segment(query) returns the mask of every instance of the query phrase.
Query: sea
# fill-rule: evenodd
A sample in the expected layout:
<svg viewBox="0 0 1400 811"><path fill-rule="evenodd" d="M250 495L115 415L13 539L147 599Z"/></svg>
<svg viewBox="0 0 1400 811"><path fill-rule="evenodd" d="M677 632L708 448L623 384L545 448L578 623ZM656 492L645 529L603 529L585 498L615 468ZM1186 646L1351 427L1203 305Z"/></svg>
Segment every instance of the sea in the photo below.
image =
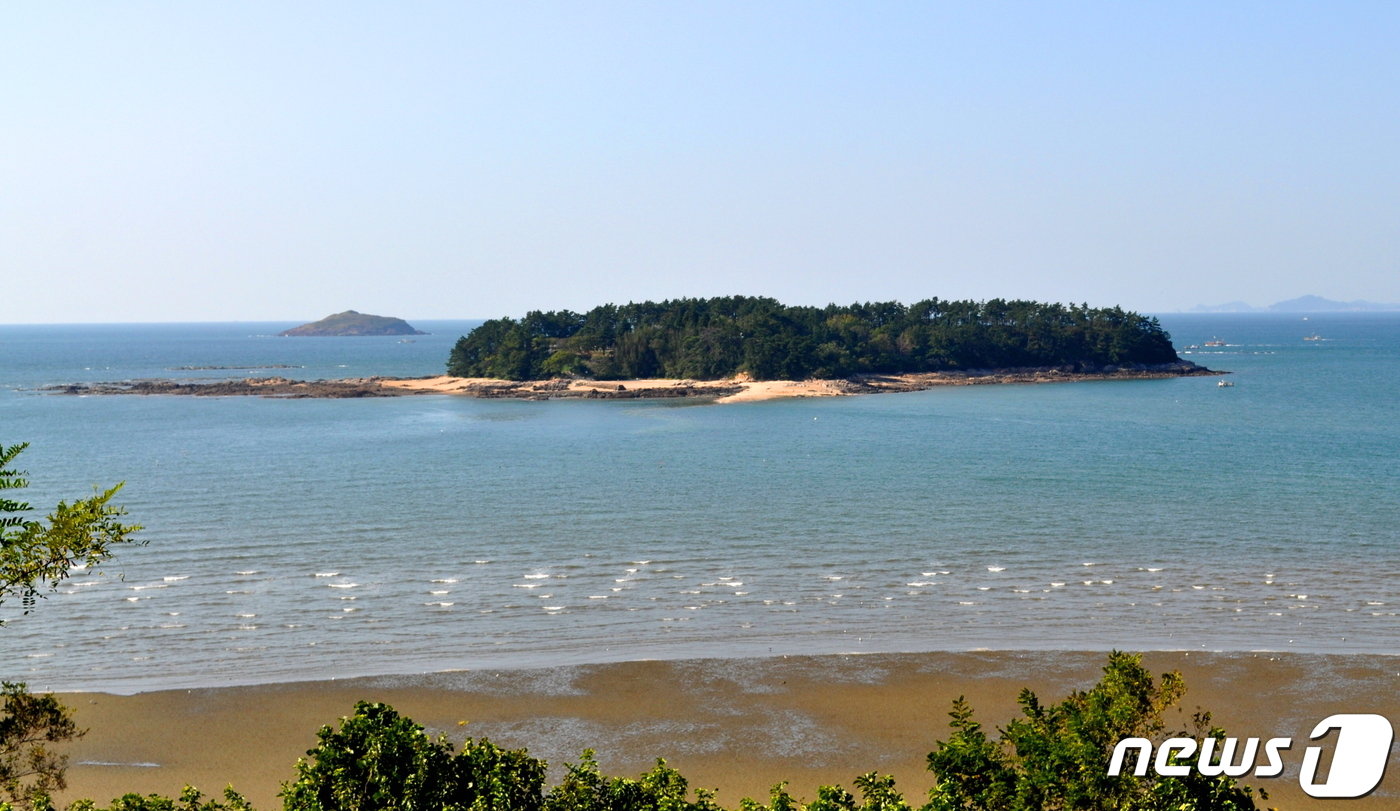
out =
<svg viewBox="0 0 1400 811"><path fill-rule="evenodd" d="M0 444L30 443L20 459L37 519L56 503L124 482L116 500L143 529L104 566L74 571L27 614L13 595L0 608L4 678L38 689L126 691L654 659L970 650L1180 650L1400 654L1400 314L1161 314L1183 357L1229 376L1051 384L954 386L913 393L724 404L707 401L512 401L430 396L356 400L58 395L46 385L155 378L426 376L441 373L451 344L478 321L414 322L432 334L406 338L280 338L289 323L0 325Z"/></svg>

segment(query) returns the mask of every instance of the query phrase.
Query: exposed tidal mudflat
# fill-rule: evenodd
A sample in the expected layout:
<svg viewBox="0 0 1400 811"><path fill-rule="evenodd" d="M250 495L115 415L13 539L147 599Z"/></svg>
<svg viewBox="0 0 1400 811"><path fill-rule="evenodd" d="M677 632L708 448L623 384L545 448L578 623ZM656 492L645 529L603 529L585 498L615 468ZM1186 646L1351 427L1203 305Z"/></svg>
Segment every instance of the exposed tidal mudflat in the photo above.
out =
<svg viewBox="0 0 1400 811"><path fill-rule="evenodd" d="M907 798L918 803L932 783L924 758L949 732L947 714L955 697L965 695L989 730L1020 714L1014 700L1025 686L1048 702L1095 683L1106 658L1100 652L982 652L655 661L518 670L485 669L417 676L306 682L235 688L154 691L131 696L85 693L66 696L91 734L75 747L68 795L106 798L129 791L175 794L188 782L214 793L230 782L261 808L279 808L278 786L293 775L292 764L316 743L315 729L351 712L357 700L383 701L457 744L466 736L482 737L548 760L552 780L586 748L595 748L600 765L608 774L637 776L663 757L696 787L718 789L719 802L733 809L744 796L763 798L774 784L786 780L792 793L812 800L818 785L841 784L853 791L853 777L871 771L894 775ZM1313 724L1336 712L1368 711L1400 718L1400 668L1394 656L1158 652L1143 659L1155 674L1178 669L1189 687L1180 713L1170 712L1166 722L1186 729L1197 706L1213 710L1215 722L1236 737L1290 737L1283 776L1245 780L1270 792L1268 806L1292 809L1329 808L1336 803L1307 797L1299 787L1298 767ZM1385 783L1377 793L1346 805L1364 811L1394 807L1396 791Z"/></svg>

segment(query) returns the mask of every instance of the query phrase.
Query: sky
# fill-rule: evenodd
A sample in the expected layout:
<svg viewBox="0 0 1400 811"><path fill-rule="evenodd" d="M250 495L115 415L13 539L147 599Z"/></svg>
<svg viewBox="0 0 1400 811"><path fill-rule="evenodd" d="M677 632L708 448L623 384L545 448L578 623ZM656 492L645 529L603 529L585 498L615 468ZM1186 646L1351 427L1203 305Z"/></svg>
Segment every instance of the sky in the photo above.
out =
<svg viewBox="0 0 1400 811"><path fill-rule="evenodd" d="M794 305L886 300L1022 298L1166 312L1239 299L1259 306L1305 294L1400 303L1400 4L1389 2L616 2L81 2L18 0L0 5L0 323L310 320L347 309L411 318L485 318L677 296L766 295Z"/></svg>

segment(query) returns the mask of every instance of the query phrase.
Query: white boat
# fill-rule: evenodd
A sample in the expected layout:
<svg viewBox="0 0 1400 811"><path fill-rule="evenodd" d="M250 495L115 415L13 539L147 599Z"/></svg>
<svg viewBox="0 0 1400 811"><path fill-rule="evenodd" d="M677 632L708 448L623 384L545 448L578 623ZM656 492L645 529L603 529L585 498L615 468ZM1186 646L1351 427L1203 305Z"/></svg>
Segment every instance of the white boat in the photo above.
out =
<svg viewBox="0 0 1400 811"><path fill-rule="evenodd" d="M1235 387L1235 382L1225 380L1221 380L1217 382L1217 386L1222 388L1227 387Z"/></svg>
<svg viewBox="0 0 1400 811"><path fill-rule="evenodd" d="M1325 340L1319 335L1315 333L1307 336L1304 336L1303 340L1308 341L1318 341Z"/></svg>

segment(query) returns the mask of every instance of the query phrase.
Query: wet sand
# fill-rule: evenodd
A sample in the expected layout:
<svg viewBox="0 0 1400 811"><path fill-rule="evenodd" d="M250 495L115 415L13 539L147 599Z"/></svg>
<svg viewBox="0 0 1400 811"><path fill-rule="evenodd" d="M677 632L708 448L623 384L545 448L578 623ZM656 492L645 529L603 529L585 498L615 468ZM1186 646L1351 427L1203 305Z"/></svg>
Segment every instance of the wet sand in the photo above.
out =
<svg viewBox="0 0 1400 811"><path fill-rule="evenodd" d="M1106 658L1103 653L975 652L643 662L515 671L484 671L116 695L84 692L65 696L89 735L71 748L70 788L61 798L91 797L104 801L127 791L175 794L186 782L214 795L230 782L262 809L280 808L277 790L293 773L293 763L316 742L315 730L351 712L357 700L384 701L428 728L458 742L469 735L528 750L549 762L552 779L585 748L593 748L605 773L635 777L662 756L696 787L718 788L720 803L733 808L743 796L765 797L772 784L786 780L792 793L810 800L819 784L841 783L851 790L854 776L871 770L894 774L907 799L921 803L932 781L923 764L935 741L948 736L948 711L954 697L966 694L985 726L1000 725L1017 714L1015 698L1023 686L1049 701L1096 682ZM1400 657L1158 652L1143 659L1154 673L1180 669L1188 686L1179 724L1187 727L1191 711L1203 706L1231 736L1293 737L1284 777L1249 782L1268 788L1271 808L1330 808L1339 801L1313 800L1300 790L1296 771L1313 724L1336 712L1375 712L1400 720ZM1400 775L1393 769L1378 791L1366 799L1340 802L1349 809L1393 808L1400 802Z"/></svg>

